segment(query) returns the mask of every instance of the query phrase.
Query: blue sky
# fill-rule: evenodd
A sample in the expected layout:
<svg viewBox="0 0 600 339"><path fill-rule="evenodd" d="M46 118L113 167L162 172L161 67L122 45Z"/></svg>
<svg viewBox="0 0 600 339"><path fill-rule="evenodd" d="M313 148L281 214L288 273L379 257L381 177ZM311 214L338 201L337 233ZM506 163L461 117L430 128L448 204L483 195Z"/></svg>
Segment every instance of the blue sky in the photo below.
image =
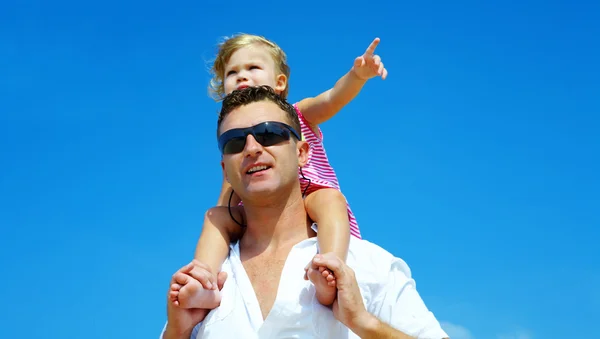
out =
<svg viewBox="0 0 600 339"><path fill-rule="evenodd" d="M260 33L282 45L292 67L290 98L295 101L325 91L351 67L353 61L377 35L382 39L378 51L390 73L387 80L371 80L357 99L323 127L327 150L365 237L408 261L425 301L455 339L519 339L589 337L595 332L600 306L600 251L597 246L600 222L599 63L598 2L534 1L517 2L441 1L402 2L388 1L304 1L294 5L264 2L230 1L225 8L192 0L172 5L108 1L96 4L72 1L1 3L0 12L0 259L3 306L0 315L4 336L59 338L156 338L165 320L165 298L171 273L191 259L205 210L216 202L221 176L214 133L218 106L207 97L207 64L220 37L238 32Z"/></svg>

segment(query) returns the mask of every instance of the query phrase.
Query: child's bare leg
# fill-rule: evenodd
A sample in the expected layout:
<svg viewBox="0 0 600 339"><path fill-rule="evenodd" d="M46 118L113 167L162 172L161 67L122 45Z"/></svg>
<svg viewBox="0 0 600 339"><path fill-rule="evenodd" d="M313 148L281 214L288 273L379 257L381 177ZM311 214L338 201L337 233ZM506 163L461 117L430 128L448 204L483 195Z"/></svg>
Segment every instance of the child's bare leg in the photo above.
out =
<svg viewBox="0 0 600 339"><path fill-rule="evenodd" d="M238 205L241 201L241 200L238 195L234 192L230 184L224 179L222 182L222 186L217 203L217 206L222 206L227 207L230 202L232 206L238 206ZM233 192L233 195L230 194Z"/></svg>
<svg viewBox="0 0 600 339"><path fill-rule="evenodd" d="M232 220L227 207L213 207L206 213L201 235L196 248L195 259L209 266L213 275L211 279L206 284L202 284L194 279L190 279L184 285L178 286L172 286L172 290L170 294L174 302L183 308L200 308L211 309L217 307L220 303L220 294L217 288L216 276L220 272L222 263L228 255L230 242L238 238L241 233L241 227ZM232 214L239 221L243 221L242 216L241 207L232 207Z"/></svg>
<svg viewBox="0 0 600 339"><path fill-rule="evenodd" d="M311 219L317 223L318 227L317 236L321 253L333 252L345 262L349 246L350 230L346 199L338 190L327 188L316 190L305 198L305 203L306 209ZM314 268L316 267L307 266L307 276L315 286L317 299L322 304L328 306L332 304L335 299L337 293L334 276L329 270L324 267Z"/></svg>

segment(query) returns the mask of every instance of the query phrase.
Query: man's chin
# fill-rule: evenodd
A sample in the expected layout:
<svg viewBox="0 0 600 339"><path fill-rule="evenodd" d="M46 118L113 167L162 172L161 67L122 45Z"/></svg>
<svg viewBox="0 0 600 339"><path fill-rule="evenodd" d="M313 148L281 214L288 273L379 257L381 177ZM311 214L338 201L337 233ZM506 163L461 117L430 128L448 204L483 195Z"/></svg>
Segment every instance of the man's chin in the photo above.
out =
<svg viewBox="0 0 600 339"><path fill-rule="evenodd" d="M260 184L256 183L258 184L253 184L246 187L244 194L248 199L255 200L261 200L268 199L274 195L278 190L278 186L271 184Z"/></svg>
<svg viewBox="0 0 600 339"><path fill-rule="evenodd" d="M269 179L271 180L261 180L246 182L243 188L243 192L239 192L238 195L244 200L260 202L272 201L274 198L276 203L276 199L286 199L281 197L283 195L290 192L294 184L299 186L296 178L294 178L288 182L281 180L273 180L274 178Z"/></svg>

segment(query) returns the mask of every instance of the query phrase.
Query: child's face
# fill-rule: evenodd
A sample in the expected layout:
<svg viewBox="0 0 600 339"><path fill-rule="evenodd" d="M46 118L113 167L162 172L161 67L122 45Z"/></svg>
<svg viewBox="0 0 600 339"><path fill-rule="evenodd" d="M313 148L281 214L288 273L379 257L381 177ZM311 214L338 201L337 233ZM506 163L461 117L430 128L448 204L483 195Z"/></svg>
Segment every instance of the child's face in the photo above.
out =
<svg viewBox="0 0 600 339"><path fill-rule="evenodd" d="M275 63L265 46L258 44L254 44L239 49L232 54L228 62L225 66L225 71L223 81L225 94L228 94L237 89L241 89L245 87L267 85L273 88L277 93L281 93L287 85L287 80L284 74L278 74Z"/></svg>

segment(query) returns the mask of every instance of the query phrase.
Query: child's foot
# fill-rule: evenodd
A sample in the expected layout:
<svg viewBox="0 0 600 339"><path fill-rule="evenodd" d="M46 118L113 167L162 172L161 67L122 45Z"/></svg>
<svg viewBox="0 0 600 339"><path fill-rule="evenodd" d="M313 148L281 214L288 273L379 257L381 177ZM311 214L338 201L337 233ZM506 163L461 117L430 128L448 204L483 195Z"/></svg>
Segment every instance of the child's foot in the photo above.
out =
<svg viewBox="0 0 600 339"><path fill-rule="evenodd" d="M321 266L316 269L310 265L307 270L307 276L310 281L314 284L316 292L316 296L318 301L325 306L329 306L333 304L337 294L337 289L336 284L335 277L332 272L325 267Z"/></svg>
<svg viewBox="0 0 600 339"><path fill-rule="evenodd" d="M220 292L216 289L205 289L200 282L194 279L189 279L185 285L179 285L175 284L171 286L170 297L174 304L182 308L190 309L190 308L213 309L220 305L221 297Z"/></svg>

